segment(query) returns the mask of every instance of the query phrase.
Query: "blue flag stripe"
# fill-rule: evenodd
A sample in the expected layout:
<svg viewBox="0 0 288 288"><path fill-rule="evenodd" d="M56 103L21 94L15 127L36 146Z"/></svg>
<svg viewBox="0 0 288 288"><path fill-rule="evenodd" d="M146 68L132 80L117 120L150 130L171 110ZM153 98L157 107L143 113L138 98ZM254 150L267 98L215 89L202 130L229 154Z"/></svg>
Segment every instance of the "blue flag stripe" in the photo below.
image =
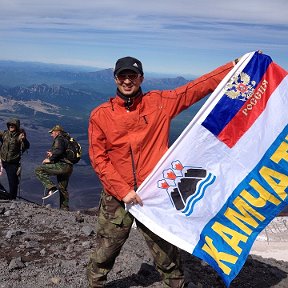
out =
<svg viewBox="0 0 288 288"><path fill-rule="evenodd" d="M202 125L212 133L217 137L223 129L231 120L238 112L245 103L245 101L237 99L232 99L228 97L224 94L223 96L215 106L213 109L203 122ZM256 82L254 89L261 80L272 60L269 56L265 55L260 55L256 52L251 59L242 72L246 73L246 74L250 75L250 80Z"/></svg>

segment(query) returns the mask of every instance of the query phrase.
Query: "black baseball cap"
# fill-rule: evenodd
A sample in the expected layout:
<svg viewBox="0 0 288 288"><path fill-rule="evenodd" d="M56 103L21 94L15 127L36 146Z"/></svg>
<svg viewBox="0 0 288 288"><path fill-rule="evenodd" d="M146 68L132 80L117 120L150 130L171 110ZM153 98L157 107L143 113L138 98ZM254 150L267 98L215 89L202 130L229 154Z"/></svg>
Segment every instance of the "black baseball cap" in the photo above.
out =
<svg viewBox="0 0 288 288"><path fill-rule="evenodd" d="M131 70L143 76L143 70L141 61L133 57L128 56L123 58L118 59L115 65L114 74L114 76L118 74L122 71L127 70Z"/></svg>

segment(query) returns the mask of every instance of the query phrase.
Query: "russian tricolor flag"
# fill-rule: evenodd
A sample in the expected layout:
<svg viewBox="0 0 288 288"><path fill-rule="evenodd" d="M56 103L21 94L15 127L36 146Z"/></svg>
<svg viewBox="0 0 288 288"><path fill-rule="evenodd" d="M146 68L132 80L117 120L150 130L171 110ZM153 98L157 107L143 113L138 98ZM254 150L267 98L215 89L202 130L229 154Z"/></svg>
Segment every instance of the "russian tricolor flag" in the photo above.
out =
<svg viewBox="0 0 288 288"><path fill-rule="evenodd" d="M236 76L234 76L226 86L225 92L220 100L206 118L202 125L217 137L221 141L225 143L230 148L234 146L237 142L250 127L264 110L271 95L287 74L287 72L272 61L272 59L268 56L255 52L252 58L243 70Z"/></svg>

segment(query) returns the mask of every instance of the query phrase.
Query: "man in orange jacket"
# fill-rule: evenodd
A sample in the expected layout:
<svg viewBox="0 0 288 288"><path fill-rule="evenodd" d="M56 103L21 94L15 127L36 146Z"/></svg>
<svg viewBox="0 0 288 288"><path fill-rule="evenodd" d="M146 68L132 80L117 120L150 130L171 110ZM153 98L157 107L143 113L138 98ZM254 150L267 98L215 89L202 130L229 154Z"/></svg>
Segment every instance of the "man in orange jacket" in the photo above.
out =
<svg viewBox="0 0 288 288"><path fill-rule="evenodd" d="M101 197L97 227L97 248L91 255L87 271L88 279L90 287L103 287L109 272L112 268L116 258L129 235L130 230L134 220L133 216L125 210L125 204L144 205L136 192L137 188L149 174L168 148L168 139L171 120L181 112L213 91L235 64L235 60L199 78L173 90L142 92L141 85L144 79L142 64L138 59L131 57L123 57L116 62L114 73L117 89L116 96L93 110L90 115L89 128L89 152L91 163L103 186L103 191ZM157 236L136 220L137 226L143 234L154 259L156 267L162 277L165 287L179 288L186 287L183 271L180 265L180 259L178 249Z"/></svg>

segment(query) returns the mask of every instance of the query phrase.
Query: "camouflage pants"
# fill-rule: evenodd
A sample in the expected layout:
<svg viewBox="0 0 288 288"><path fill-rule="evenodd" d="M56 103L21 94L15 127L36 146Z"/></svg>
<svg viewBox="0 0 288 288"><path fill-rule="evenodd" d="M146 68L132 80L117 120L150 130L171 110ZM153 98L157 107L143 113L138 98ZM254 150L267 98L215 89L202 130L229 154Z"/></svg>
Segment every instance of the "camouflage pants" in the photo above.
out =
<svg viewBox="0 0 288 288"><path fill-rule="evenodd" d="M134 219L132 215L125 210L124 203L119 201L115 198L103 192L101 196L100 206L97 225L97 249L91 254L87 269L87 275L90 288L94 288L103 287L107 279L107 275L113 267L116 258L119 254L122 247L129 235ZM138 229L142 232L153 257L157 268L162 278L165 287L180 288L184 287L184 275L182 270L180 267L180 258L178 249L158 236L153 233L138 221L136 221Z"/></svg>
<svg viewBox="0 0 288 288"><path fill-rule="evenodd" d="M40 166L35 169L35 173L36 177L40 180L45 188L49 190L50 189L54 187L57 187L51 179L51 176L56 176L58 185L58 187L60 194L60 207L63 208L69 208L69 195L67 189L69 181L69 179L73 171L73 166L69 164L63 162L60 162L56 163L49 163L40 165Z"/></svg>

